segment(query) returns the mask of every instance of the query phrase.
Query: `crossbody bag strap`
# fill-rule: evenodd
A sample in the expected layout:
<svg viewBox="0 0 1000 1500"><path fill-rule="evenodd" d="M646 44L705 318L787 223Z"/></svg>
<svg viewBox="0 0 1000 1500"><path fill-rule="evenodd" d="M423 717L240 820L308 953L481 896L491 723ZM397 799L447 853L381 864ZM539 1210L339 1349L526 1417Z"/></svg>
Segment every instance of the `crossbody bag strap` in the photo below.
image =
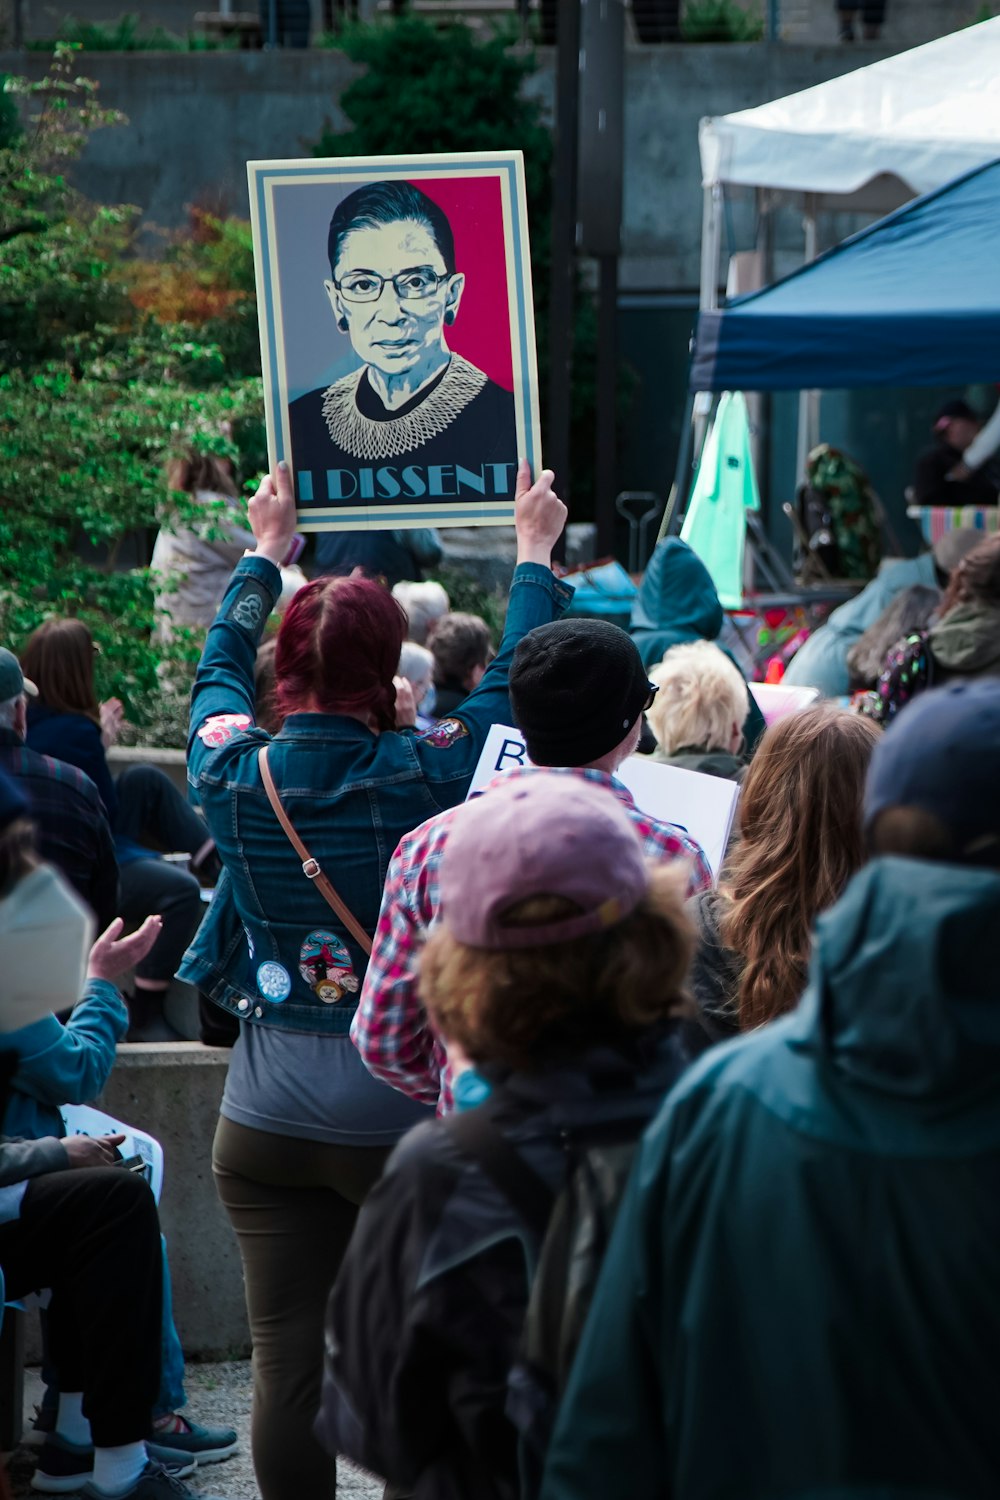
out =
<svg viewBox="0 0 1000 1500"><path fill-rule="evenodd" d="M372 940L336 891L316 859L311 855L296 831L284 808L276 788L268 762L268 747L263 745L258 754L258 761L264 788L271 806L280 825L302 862L303 873L313 882L320 893L366 954L370 955L372 951Z"/></svg>

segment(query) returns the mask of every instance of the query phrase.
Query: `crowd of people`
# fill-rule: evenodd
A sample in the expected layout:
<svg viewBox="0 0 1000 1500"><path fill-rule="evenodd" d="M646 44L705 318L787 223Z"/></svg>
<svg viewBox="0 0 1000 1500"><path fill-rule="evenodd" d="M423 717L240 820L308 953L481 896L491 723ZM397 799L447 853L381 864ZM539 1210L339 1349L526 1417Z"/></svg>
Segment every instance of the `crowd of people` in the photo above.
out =
<svg viewBox="0 0 1000 1500"><path fill-rule="evenodd" d="M152 767L108 768L122 705L96 701L92 638L77 619L50 619L15 653L0 649L0 1269L7 1298L49 1287L36 1489L106 1500L185 1500L189 1473L234 1451L237 1435L184 1416L183 1359L172 1320L169 1261L148 1185L116 1164L121 1138L66 1137L60 1108L100 1093L121 1042L155 1036L173 977L194 984L231 1055L211 1159L217 1187L240 1247L253 1348L252 1456L261 1500L334 1500L338 1454L382 1477L389 1500L550 1500L828 1496L988 1500L1000 1484L992 1337L1000 1328L992 1265L1000 1166L991 939L1000 897L1000 539L956 531L924 558L892 565L804 645L788 674L821 698L768 724L728 641L720 599L702 561L676 537L656 546L628 630L572 613L573 590L552 571L552 551L567 518L550 472L517 475L515 566L501 639L478 617L452 610L440 584L355 564L291 583L296 508L286 468L262 480L243 520L225 467L188 461L170 483L228 510L226 536L157 543L181 623L208 627L191 699L187 800ZM669 822L646 812L618 775L632 756L739 785L736 824L720 869L713 869L678 803ZM468 795L495 724L517 726L528 760ZM129 1265L129 1317L110 1266Z"/></svg>

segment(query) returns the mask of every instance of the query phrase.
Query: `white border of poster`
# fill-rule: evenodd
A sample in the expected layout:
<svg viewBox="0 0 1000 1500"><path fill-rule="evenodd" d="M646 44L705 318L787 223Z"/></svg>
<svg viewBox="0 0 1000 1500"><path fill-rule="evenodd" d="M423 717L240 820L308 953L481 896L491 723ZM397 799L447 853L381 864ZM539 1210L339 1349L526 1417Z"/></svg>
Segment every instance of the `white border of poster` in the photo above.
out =
<svg viewBox="0 0 1000 1500"><path fill-rule="evenodd" d="M527 216L522 153L514 151L388 157L252 161L248 166L269 460L290 463L302 532L512 524L516 462L523 456L537 475L541 467L538 389ZM438 461L421 464L421 447L395 449L384 462L353 449L349 460L322 462L325 434L313 420L317 440L308 450L289 408L309 397L329 424L330 453L337 454L329 398L336 385L359 391L371 374L348 316L354 308L336 303L336 283L326 255L331 208L360 187L406 183L419 190L422 182L460 209L448 216L457 248L455 272L438 278L455 303L443 318L451 360L440 388L453 370L465 373L468 389L457 398L470 401L471 382L479 380L481 420L440 417L454 422L454 456L448 431L424 438L430 424L424 419L420 440ZM484 420L502 399L505 414L512 404L513 433L503 439L503 451L483 447L478 436L508 425ZM462 201L488 209L481 222L461 217ZM385 445L417 430L394 422L393 437L376 436ZM388 271L377 297L395 282ZM481 454L482 464L457 457ZM423 395L402 410L424 403Z"/></svg>

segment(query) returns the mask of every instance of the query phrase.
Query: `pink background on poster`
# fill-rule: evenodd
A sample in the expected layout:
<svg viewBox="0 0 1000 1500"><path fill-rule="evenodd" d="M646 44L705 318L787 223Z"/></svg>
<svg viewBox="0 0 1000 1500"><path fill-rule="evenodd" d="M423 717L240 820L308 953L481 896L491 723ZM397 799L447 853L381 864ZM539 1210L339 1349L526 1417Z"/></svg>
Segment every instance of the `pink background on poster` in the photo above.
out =
<svg viewBox="0 0 1000 1500"><path fill-rule="evenodd" d="M485 372L493 381L508 391L513 390L513 369L500 178L495 176L476 178L430 178L421 176L410 180L447 214L455 240L456 266L467 278L456 323L445 330L448 346Z"/></svg>

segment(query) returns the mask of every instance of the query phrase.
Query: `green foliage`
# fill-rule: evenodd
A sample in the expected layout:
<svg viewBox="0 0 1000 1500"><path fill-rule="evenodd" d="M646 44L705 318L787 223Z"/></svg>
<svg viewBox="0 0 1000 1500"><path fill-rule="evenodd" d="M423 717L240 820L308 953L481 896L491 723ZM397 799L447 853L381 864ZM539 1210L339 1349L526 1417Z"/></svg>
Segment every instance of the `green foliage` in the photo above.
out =
<svg viewBox="0 0 1000 1500"><path fill-rule="evenodd" d="M749 42L761 40L764 34L764 25L759 13L742 9L734 0L688 0L682 16L681 33L684 41L694 43L725 42Z"/></svg>
<svg viewBox="0 0 1000 1500"><path fill-rule="evenodd" d="M548 341L551 250L551 191L553 144L540 101L525 89L536 69L533 55L511 51L509 36L501 32L483 42L465 25L438 27L420 18L405 16L384 24L350 27L326 40L368 69L343 92L340 103L352 127L336 133L328 127L312 149L316 156L379 155L520 149L524 156L543 430L548 387ZM575 455L573 499L574 518L583 519L592 513L596 343L596 321L592 299L582 286L578 289L575 321L572 444Z"/></svg>
<svg viewBox="0 0 1000 1500"><path fill-rule="evenodd" d="M0 151L16 143L21 134L21 130L18 110L13 98L5 92L8 76L0 73Z"/></svg>
<svg viewBox="0 0 1000 1500"><path fill-rule="evenodd" d="M473 614L482 618L489 627L494 643L498 644L502 637L508 601L506 593L498 588L491 590L487 589L468 573L457 566L444 564L428 571L428 577L442 585L448 595L451 610Z"/></svg>
<svg viewBox="0 0 1000 1500"><path fill-rule="evenodd" d="M103 51L125 52L154 50L161 51L215 50L227 44L214 39L191 35L180 37L158 26L146 31L140 30L138 15L125 13L114 22L86 22L69 17L64 20L56 38L35 39L28 42L28 50L50 51L60 43L68 44L88 52Z"/></svg>
<svg viewBox="0 0 1000 1500"><path fill-rule="evenodd" d="M241 440L261 448L261 390L251 370L233 370L224 350L194 322L178 316L160 316L134 299L131 243L136 214L126 206L96 207L70 188L62 169L80 153L92 129L122 121L97 105L95 84L75 74L73 49L60 45L46 81L8 80L8 94L25 99L29 112L22 137L0 148L0 539L0 640L16 649L43 618L70 613L85 619L103 650L97 665L100 692L121 696L140 721L162 695L157 670L162 653L152 647L153 597L146 561L166 496L163 473L167 459L189 443L239 459ZM246 269L241 230L221 226L197 252L219 282L229 278L234 298L245 297ZM171 661L187 669L198 644L181 636L170 648ZM203 512L189 497L173 496L169 507L181 522ZM224 323L224 300L214 310L218 324Z"/></svg>

